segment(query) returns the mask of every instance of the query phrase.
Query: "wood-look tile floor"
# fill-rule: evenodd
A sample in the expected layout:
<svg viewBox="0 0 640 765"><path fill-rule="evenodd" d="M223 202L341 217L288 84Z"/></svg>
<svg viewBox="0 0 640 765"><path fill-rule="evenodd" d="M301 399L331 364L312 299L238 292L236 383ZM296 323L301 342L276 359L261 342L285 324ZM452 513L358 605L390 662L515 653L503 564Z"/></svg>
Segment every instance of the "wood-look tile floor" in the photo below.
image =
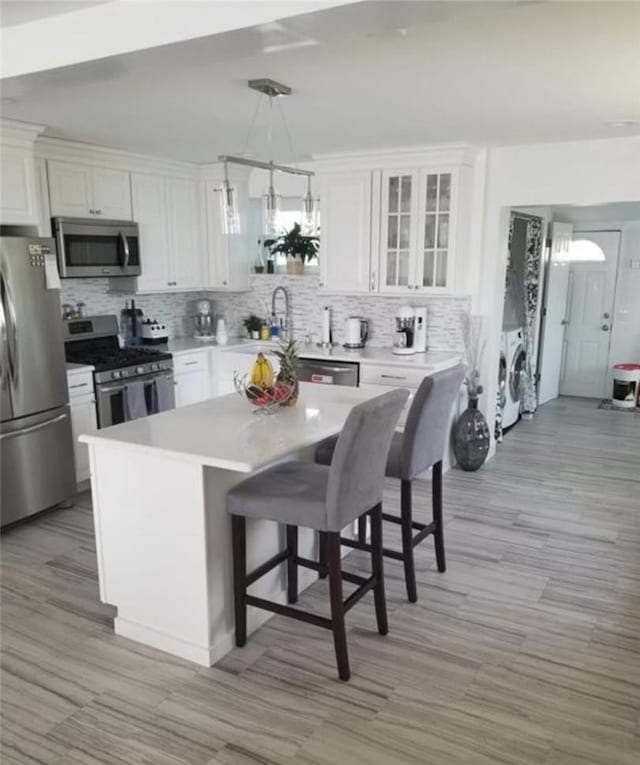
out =
<svg viewBox="0 0 640 765"><path fill-rule="evenodd" d="M640 761L640 420L624 413L598 410L593 400L561 399L542 408L532 422L522 422L508 434L495 459L476 475L453 471L445 476L447 573L436 573L431 541L418 547L419 604L406 603L400 565L385 562L391 631L386 638L375 633L372 601L367 597L347 617L353 678L348 684L336 679L331 636L322 630L277 617L214 668L204 669L113 635L113 609L99 602L89 496L80 496L75 507L50 514L2 536L2 765L247 765L258 763L301 765L406 765L418 763L445 765L638 765ZM327 611L326 583L318 582L302 597L302 604ZM415 491L418 514L425 514L429 485ZM387 506L398 506L398 487L388 483ZM366 558L352 552L349 567L365 570Z"/></svg>

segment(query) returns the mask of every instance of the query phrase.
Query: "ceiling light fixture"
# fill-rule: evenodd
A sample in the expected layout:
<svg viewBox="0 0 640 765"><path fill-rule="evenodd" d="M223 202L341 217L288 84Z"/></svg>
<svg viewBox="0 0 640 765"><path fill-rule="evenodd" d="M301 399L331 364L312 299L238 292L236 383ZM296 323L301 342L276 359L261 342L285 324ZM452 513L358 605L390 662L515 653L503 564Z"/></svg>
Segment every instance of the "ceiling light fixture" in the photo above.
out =
<svg viewBox="0 0 640 765"><path fill-rule="evenodd" d="M291 95L291 88L268 78L248 80L249 88L258 91L261 95L249 128L241 156L229 155L221 155L217 158L224 163L225 173L222 198L224 227L227 234L239 233L240 223L236 190L229 182L228 165L233 164L267 170L269 174L269 185L262 198L263 212L263 234L274 236L278 234L277 223L281 197L276 193L274 182L274 172L280 172L307 177L307 190L302 200L302 227L305 234L311 235L316 233L318 216L318 199L313 197L311 189L311 178L316 174L312 171L305 170L295 167L274 163L272 156L268 161L253 160L244 156L264 95L269 98L269 116L268 137L269 153L272 154L273 107L274 98ZM290 135L282 109L280 109L281 117L292 155L295 157Z"/></svg>

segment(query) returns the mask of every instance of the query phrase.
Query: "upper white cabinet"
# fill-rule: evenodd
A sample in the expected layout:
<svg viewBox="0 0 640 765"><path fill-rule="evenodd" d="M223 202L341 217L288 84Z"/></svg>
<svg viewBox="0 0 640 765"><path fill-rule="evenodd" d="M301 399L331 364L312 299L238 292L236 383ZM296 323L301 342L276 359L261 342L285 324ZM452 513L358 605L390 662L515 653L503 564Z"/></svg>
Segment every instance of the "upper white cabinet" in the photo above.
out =
<svg viewBox="0 0 640 765"><path fill-rule="evenodd" d="M413 169L383 171L381 187L379 263L380 267L380 291L395 294L448 291L452 290L452 280L454 253L455 213L454 202L457 192L457 171L453 168L439 169L417 168Z"/></svg>
<svg viewBox="0 0 640 765"><path fill-rule="evenodd" d="M137 292L156 292L201 289L205 286L205 257L200 238L200 211L197 184L195 180L144 173L131 173L132 198L134 218L139 225L142 274L137 279Z"/></svg>
<svg viewBox="0 0 640 765"><path fill-rule="evenodd" d="M116 220L132 220L132 212L130 175L127 170L101 167L84 164L50 160L48 164L49 196L51 215L56 216L93 218L98 217Z"/></svg>
<svg viewBox="0 0 640 765"><path fill-rule="evenodd" d="M372 190L379 174L368 170L348 172L333 172L322 174L319 179L322 222L319 257L320 273L320 288L331 292L358 293L369 292L376 289L376 276L371 259L372 213Z"/></svg>
<svg viewBox="0 0 640 765"><path fill-rule="evenodd" d="M41 128L11 121L2 121L0 150L1 154L0 169L0 223L11 225L37 225L39 221L39 212L36 175L34 157L34 140Z"/></svg>
<svg viewBox="0 0 640 765"><path fill-rule="evenodd" d="M205 181L205 210L208 257L208 288L220 291L243 291L249 289L249 276L250 272L248 238L246 233L248 194L248 186L246 181L232 181L237 184L240 209L241 234L226 234L223 227L222 210L222 182L215 180Z"/></svg>

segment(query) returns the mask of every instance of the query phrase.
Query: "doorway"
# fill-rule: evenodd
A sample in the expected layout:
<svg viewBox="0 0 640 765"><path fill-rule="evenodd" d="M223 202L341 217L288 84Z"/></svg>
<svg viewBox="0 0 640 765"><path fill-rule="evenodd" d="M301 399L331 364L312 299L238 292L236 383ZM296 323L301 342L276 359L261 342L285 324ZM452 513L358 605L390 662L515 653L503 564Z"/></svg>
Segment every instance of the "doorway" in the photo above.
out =
<svg viewBox="0 0 640 765"><path fill-rule="evenodd" d="M569 252L569 273L564 330L563 351L559 390L560 395L596 398L604 398L607 394L607 385L611 332L620 244L620 230L615 230L574 232Z"/></svg>

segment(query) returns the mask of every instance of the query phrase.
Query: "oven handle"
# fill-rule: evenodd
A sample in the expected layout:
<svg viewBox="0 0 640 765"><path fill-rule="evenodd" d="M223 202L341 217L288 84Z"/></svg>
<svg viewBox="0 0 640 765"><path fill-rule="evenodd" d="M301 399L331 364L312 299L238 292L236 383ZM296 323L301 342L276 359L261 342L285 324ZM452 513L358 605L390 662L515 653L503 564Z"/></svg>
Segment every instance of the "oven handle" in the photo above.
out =
<svg viewBox="0 0 640 765"><path fill-rule="evenodd" d="M160 377L164 377L173 378L173 370L169 370L162 373L153 373L131 378L123 382L114 383L106 385L102 385L96 389L98 393L108 393L122 391L126 388L128 383L133 382L149 382Z"/></svg>
<svg viewBox="0 0 640 765"><path fill-rule="evenodd" d="M316 371L328 372L333 373L339 373L350 372L352 371L351 367L333 366L327 366L319 364L305 363L299 363L298 367L302 369L306 369Z"/></svg>
<svg viewBox="0 0 640 765"><path fill-rule="evenodd" d="M129 267L130 254L130 250L128 240L124 233L120 230L119 235L122 241L124 254L124 261L121 267L124 271Z"/></svg>

